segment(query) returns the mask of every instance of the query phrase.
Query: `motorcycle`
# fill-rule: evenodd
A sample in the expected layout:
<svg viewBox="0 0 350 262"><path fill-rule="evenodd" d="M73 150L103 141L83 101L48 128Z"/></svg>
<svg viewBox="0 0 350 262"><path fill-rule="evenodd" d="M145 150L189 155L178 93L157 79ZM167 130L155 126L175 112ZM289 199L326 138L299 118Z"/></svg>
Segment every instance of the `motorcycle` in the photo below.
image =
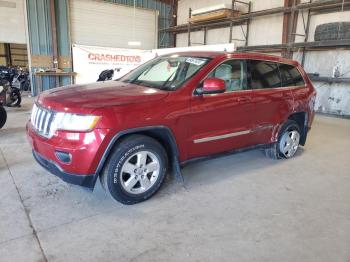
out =
<svg viewBox="0 0 350 262"><path fill-rule="evenodd" d="M14 84L14 80L17 80L18 72L19 71L15 68L5 67L0 67L0 90L1 88L0 95L4 98L2 99L4 104L5 105L11 107L19 107L21 103L21 99L20 88L15 86Z"/></svg>
<svg viewBox="0 0 350 262"><path fill-rule="evenodd" d="M28 70L24 70L21 68L20 67L18 71L17 69L17 73L15 76L13 80L13 84L18 83L19 83L19 88L21 92L26 91L30 91L31 88L30 81L29 71Z"/></svg>

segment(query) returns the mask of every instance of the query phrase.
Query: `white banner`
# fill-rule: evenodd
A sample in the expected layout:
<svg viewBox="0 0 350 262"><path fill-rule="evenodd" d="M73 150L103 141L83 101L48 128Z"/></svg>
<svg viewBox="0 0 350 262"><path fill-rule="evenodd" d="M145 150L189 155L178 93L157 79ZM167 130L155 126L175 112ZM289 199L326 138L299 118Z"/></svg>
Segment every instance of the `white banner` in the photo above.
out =
<svg viewBox="0 0 350 262"><path fill-rule="evenodd" d="M73 55L73 71L77 73L76 80L76 84L81 84L93 82L96 82L100 73L104 70L109 69L119 69L115 71L113 79L116 79L124 75L133 69L157 56L176 52L191 51L221 51L234 52L234 44L222 44L218 45L195 46L179 48L172 48L148 50L130 49L111 48L80 45L72 45Z"/></svg>
<svg viewBox="0 0 350 262"><path fill-rule="evenodd" d="M125 49L88 46L78 45L73 45L73 71L77 73L76 80L77 84L96 82L100 73L104 70L109 69L117 69L114 74L114 79L121 77L136 67L146 62L154 57L154 55L151 50Z"/></svg>

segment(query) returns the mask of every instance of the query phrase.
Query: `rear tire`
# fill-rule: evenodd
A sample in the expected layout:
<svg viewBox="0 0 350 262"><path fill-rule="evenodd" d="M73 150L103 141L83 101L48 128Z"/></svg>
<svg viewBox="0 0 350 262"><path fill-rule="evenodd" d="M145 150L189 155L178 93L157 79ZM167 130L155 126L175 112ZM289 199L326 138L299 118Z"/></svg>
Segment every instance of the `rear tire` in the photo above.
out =
<svg viewBox="0 0 350 262"><path fill-rule="evenodd" d="M10 107L19 107L21 103L21 95L19 90L17 89L15 89L11 91L10 97L11 101L7 103L7 106Z"/></svg>
<svg viewBox="0 0 350 262"><path fill-rule="evenodd" d="M0 129L5 125L7 118L7 113L3 106L0 105Z"/></svg>
<svg viewBox="0 0 350 262"><path fill-rule="evenodd" d="M298 149L300 141L301 134L300 127L296 121L292 120L288 120L282 127L279 133L277 143L275 143L271 146L265 149L265 155L272 159L277 159L290 158L294 156Z"/></svg>
<svg viewBox="0 0 350 262"><path fill-rule="evenodd" d="M166 152L160 143L152 138L142 135L131 135L119 143L115 148L111 154L100 177L101 183L108 194L115 200L127 205L135 204L146 200L153 196L159 189L165 178L168 164Z"/></svg>

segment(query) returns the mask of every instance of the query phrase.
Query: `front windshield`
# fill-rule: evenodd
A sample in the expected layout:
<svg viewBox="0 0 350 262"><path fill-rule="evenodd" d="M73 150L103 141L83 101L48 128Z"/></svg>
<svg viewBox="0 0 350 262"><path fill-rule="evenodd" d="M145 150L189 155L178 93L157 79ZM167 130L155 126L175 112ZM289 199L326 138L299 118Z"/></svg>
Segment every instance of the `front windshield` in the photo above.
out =
<svg viewBox="0 0 350 262"><path fill-rule="evenodd" d="M123 82L132 83L145 86L168 90L175 90L182 85L185 81L189 79L197 73L210 59L210 58L186 56L173 55L169 56L163 56L152 60L139 67L123 77L119 80Z"/></svg>

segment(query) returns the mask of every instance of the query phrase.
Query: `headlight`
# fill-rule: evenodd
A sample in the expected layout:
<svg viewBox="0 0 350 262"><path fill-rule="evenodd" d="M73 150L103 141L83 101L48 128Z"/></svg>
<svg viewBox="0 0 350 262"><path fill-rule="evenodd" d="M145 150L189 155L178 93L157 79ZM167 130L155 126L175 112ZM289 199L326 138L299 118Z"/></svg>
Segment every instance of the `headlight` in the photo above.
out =
<svg viewBox="0 0 350 262"><path fill-rule="evenodd" d="M82 115L66 113L59 113L61 112L57 113L56 114L55 118L52 124L52 129L55 130L76 131L87 131L91 130L95 127L98 122L100 118L99 116L89 115Z"/></svg>

